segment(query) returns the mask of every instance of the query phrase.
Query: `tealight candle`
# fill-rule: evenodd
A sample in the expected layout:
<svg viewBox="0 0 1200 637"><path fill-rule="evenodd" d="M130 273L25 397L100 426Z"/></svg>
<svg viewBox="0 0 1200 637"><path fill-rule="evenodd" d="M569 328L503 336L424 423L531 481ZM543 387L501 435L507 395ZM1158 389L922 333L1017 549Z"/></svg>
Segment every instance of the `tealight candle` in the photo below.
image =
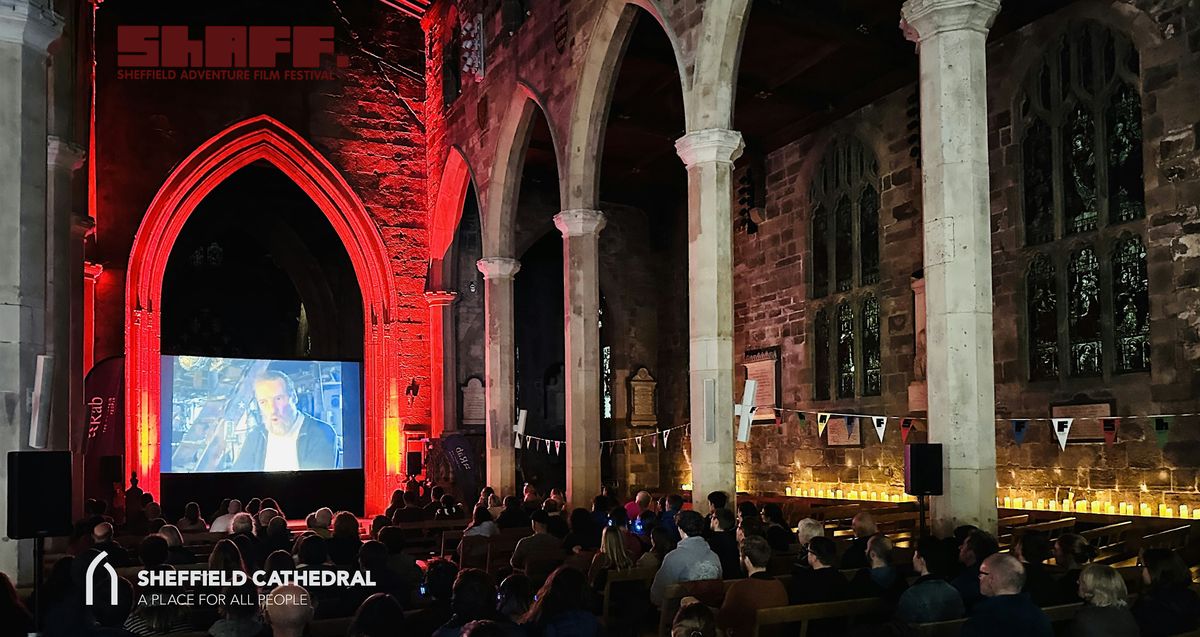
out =
<svg viewBox="0 0 1200 637"><path fill-rule="evenodd" d="M1011 498L1007 496L1003 498L1003 504L1004 508L1011 508Z"/></svg>
<svg viewBox="0 0 1200 637"><path fill-rule="evenodd" d="M1119 504L1119 514L1124 516L1127 512L1127 505L1124 501Z"/></svg>
<svg viewBox="0 0 1200 637"><path fill-rule="evenodd" d="M899 502L900 500L900 495L898 494L892 494L891 497L891 502Z"/></svg>
<svg viewBox="0 0 1200 637"><path fill-rule="evenodd" d="M1061 504L1062 508L1062 511L1067 512L1071 511L1071 501L1068 497L1068 499L1063 499Z"/></svg>
<svg viewBox="0 0 1200 637"><path fill-rule="evenodd" d="M1039 510L1046 510L1046 502L1045 498L1040 498L1037 500L1036 509Z"/></svg>
<svg viewBox="0 0 1200 637"><path fill-rule="evenodd" d="M1166 517L1167 507L1164 503L1160 503L1158 510L1159 517Z"/></svg>
<svg viewBox="0 0 1200 637"><path fill-rule="evenodd" d="M1192 511L1192 518L1195 519L1200 519L1200 507L1197 507L1193 506Z"/></svg>
<svg viewBox="0 0 1200 637"><path fill-rule="evenodd" d="M1174 517L1175 513L1174 507L1165 507L1165 517L1170 518Z"/></svg>
<svg viewBox="0 0 1200 637"><path fill-rule="evenodd" d="M836 498L840 499L844 497L844 491L841 489L837 489L835 493Z"/></svg>
<svg viewBox="0 0 1200 637"><path fill-rule="evenodd" d="M786 487L785 488L785 492L786 496L792 496L792 487L788 486Z"/></svg>
<svg viewBox="0 0 1200 637"><path fill-rule="evenodd" d="M1091 502L1091 513L1099 513L1102 511L1103 503L1097 500Z"/></svg>
<svg viewBox="0 0 1200 637"><path fill-rule="evenodd" d="M870 494L870 500L877 501L879 498L878 492L874 491L873 490Z"/></svg>
<svg viewBox="0 0 1200 637"><path fill-rule="evenodd" d="M1076 502L1076 511L1082 513L1086 513L1088 509L1087 508L1088 504L1086 500L1080 500Z"/></svg>
<svg viewBox="0 0 1200 637"><path fill-rule="evenodd" d="M1114 504L1109 502L1106 506L1106 513L1110 515L1117 513L1116 512L1116 508Z"/></svg>
<svg viewBox="0 0 1200 637"><path fill-rule="evenodd" d="M858 492L855 490L851 490L849 493L849 499L858 499Z"/></svg>
<svg viewBox="0 0 1200 637"><path fill-rule="evenodd" d="M1146 516L1151 516L1151 510L1150 506L1146 503L1140 503L1139 515Z"/></svg>

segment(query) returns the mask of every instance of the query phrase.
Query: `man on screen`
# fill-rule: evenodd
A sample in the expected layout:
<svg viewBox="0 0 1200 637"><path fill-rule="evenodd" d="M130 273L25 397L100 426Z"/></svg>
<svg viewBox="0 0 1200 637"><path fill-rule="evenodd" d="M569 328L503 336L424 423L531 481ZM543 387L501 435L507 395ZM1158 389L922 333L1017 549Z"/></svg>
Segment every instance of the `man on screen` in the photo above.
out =
<svg viewBox="0 0 1200 637"><path fill-rule="evenodd" d="M250 431L233 467L234 471L289 471L337 468L335 432L329 424L301 412L297 408L297 394L291 379L279 371L268 371L254 379L253 387L256 401L265 428L257 428Z"/></svg>

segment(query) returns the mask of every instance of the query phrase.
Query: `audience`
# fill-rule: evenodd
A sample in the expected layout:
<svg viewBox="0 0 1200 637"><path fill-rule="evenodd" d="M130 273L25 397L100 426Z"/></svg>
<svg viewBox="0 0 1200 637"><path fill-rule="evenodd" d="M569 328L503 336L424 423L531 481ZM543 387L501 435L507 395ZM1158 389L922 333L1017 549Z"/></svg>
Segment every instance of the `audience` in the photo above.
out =
<svg viewBox="0 0 1200 637"><path fill-rule="evenodd" d="M264 617L271 630L271 637L303 637L314 616L313 600L303 587L291 584L278 586L265 598L263 609Z"/></svg>
<svg viewBox="0 0 1200 637"><path fill-rule="evenodd" d="M236 499L230 499L225 509L225 513L214 519L209 528L209 532L216 533L229 533L234 516L242 512L242 504L240 500Z"/></svg>
<svg viewBox="0 0 1200 637"><path fill-rule="evenodd" d="M354 514L342 510L334 517L332 535L326 542L326 548L330 561L339 566L349 566L355 563L362 544L358 519Z"/></svg>
<svg viewBox="0 0 1200 637"><path fill-rule="evenodd" d="M633 567L633 561L625 547L619 531L612 526L603 530L600 550L594 555L588 571L588 582L594 591L602 593L606 584L609 571L626 571Z"/></svg>
<svg viewBox="0 0 1200 637"><path fill-rule="evenodd" d="M495 520L496 525L501 529L524 528L528 526L530 522L529 515L521 505L520 499L515 496L508 496L503 499L503 509L499 516Z"/></svg>
<svg viewBox="0 0 1200 637"><path fill-rule="evenodd" d="M965 615L965 609L960 593L944 579L954 567L954 558L949 549L943 542L931 537L923 537L918 542L912 558L913 568L918 577L912 585L902 593L897 603L895 617L901 624L909 624L944 621L959 619Z"/></svg>
<svg viewBox="0 0 1200 637"><path fill-rule="evenodd" d="M788 594L782 583L777 579L766 574L766 567L773 552L766 539L752 536L744 539L739 546L742 570L746 573L746 578L735 581L726 591L723 603L717 614L717 623L726 633L726 637L737 637L754 634L757 609L788 605ZM726 572L726 579L733 576Z"/></svg>
<svg viewBox="0 0 1200 637"><path fill-rule="evenodd" d="M497 598L496 609L498 614L513 624L517 624L529 610L532 604L534 592L532 581L525 575L521 573L515 573L504 578L497 591Z"/></svg>
<svg viewBox="0 0 1200 637"><path fill-rule="evenodd" d="M561 541L549 534L547 530L548 518L546 513L540 510L534 512L530 517L530 524L534 534L523 538L516 545L510 560L511 568L528 573L528 569L531 559L546 556L562 554Z"/></svg>
<svg viewBox="0 0 1200 637"><path fill-rule="evenodd" d="M972 609L974 605L982 600L980 569L983 561L999 550L998 543L989 533L972 527L959 547L959 562L965 569L950 582L959 592L968 611ZM1022 567L1021 572L1021 581L1024 582L1024 571Z"/></svg>
<svg viewBox="0 0 1200 637"><path fill-rule="evenodd" d="M894 547L890 539L882 533L877 533L868 540L867 556L870 566L859 570L850 584L857 597L883 597L894 604L908 586L900 571L891 564Z"/></svg>
<svg viewBox="0 0 1200 637"><path fill-rule="evenodd" d="M644 490L638 492L633 500L624 505L628 520L636 520L644 512L650 510L652 502L652 498L650 493Z"/></svg>
<svg viewBox="0 0 1200 637"><path fill-rule="evenodd" d="M995 553L978 563L977 577L983 598L971 609L971 613L961 632L961 637L1053 637L1054 633L1048 617L1027 595L1021 592L1024 582L1024 569L1020 561L1011 555ZM972 536L983 532L975 530Z"/></svg>
<svg viewBox="0 0 1200 637"><path fill-rule="evenodd" d="M101 522L92 529L92 548L101 551L108 553L108 562L115 567L128 566L132 561L127 550L119 544L114 541L114 529L111 523Z"/></svg>
<svg viewBox="0 0 1200 637"><path fill-rule="evenodd" d="M675 544L666 528L662 526L656 526L651 532L651 547L636 561L636 567L643 568L658 569L666 555L674 548ZM677 527L672 526L676 533L678 533Z"/></svg>
<svg viewBox="0 0 1200 637"><path fill-rule="evenodd" d="M238 587L227 587L221 590L221 603L218 611L219 617L208 630L210 637L256 637L263 630L263 625L258 616L258 592L252 583L248 583Z"/></svg>
<svg viewBox="0 0 1200 637"><path fill-rule="evenodd" d="M468 568L460 571L453 585L451 605L452 615L448 621L433 633L433 637L458 637L467 623L478 620L493 620L499 618L495 608L497 593L490 576L484 570Z"/></svg>
<svg viewBox="0 0 1200 637"><path fill-rule="evenodd" d="M405 633L404 611L400 603L391 595L381 592L370 595L358 608L354 615L347 632L348 637L387 637Z"/></svg>
<svg viewBox="0 0 1200 637"><path fill-rule="evenodd" d="M407 523L412 523L425 521L431 518L432 514L424 509L419 505L419 496L413 492L405 491L402 495L402 504L393 510L391 515L392 523L397 525Z"/></svg>
<svg viewBox="0 0 1200 637"><path fill-rule="evenodd" d="M672 622L671 637L719 637L717 619L712 609L702 603L694 602L680 607Z"/></svg>
<svg viewBox="0 0 1200 637"><path fill-rule="evenodd" d="M1078 582L1083 567L1096 557L1096 549L1083 537L1074 533L1066 533L1057 539L1054 544L1054 555L1056 564L1066 571L1057 579L1057 587L1056 602L1061 604L1066 603L1075 603L1081 601L1078 592Z"/></svg>
<svg viewBox="0 0 1200 637"><path fill-rule="evenodd" d="M434 520L456 520L465 518L465 513L455 498L452 494L444 494L440 500L440 505L434 514Z"/></svg>
<svg viewBox="0 0 1200 637"><path fill-rule="evenodd" d="M788 592L790 604L799 604L836 601L849 598L849 583L835 566L837 558L834 541L821 536L810 539L806 556L807 568L793 566L791 583Z"/></svg>
<svg viewBox="0 0 1200 637"><path fill-rule="evenodd" d="M865 511L855 515L852 520L852 528L854 535L854 539L843 554L840 568L845 569L855 569L866 568L869 564L866 553L868 541L877 531L877 527L871 514Z"/></svg>
<svg viewBox="0 0 1200 637"><path fill-rule="evenodd" d="M664 528L668 534L669 539L678 537L677 528L675 524L675 519L678 513L683 510L683 506L684 502L682 496L675 494L670 494L665 498L661 513L658 518L660 527Z"/></svg>
<svg viewBox="0 0 1200 637"><path fill-rule="evenodd" d="M585 575L576 569L564 566L556 569L534 597L534 603L521 622L530 637L598 637L600 630L599 620L589 610L588 598L589 592Z"/></svg>
<svg viewBox="0 0 1200 637"><path fill-rule="evenodd" d="M602 493L593 498L591 513L594 525L596 529L601 529L607 526L609 513L612 507L612 500L606 495ZM597 542L599 539L599 531L597 531Z"/></svg>
<svg viewBox="0 0 1200 637"><path fill-rule="evenodd" d="M210 529L201 516L199 503L194 502L188 502L185 506L183 517L180 518L175 525L180 532L206 532Z"/></svg>
<svg viewBox="0 0 1200 637"><path fill-rule="evenodd" d="M596 526L591 515L586 509L577 508L572 511L568 520L569 530L562 543L562 548L569 552L575 553L586 550L596 550L599 546L601 528Z"/></svg>
<svg viewBox="0 0 1200 637"><path fill-rule="evenodd" d="M1042 607L1053 605L1059 600L1059 588L1044 562L1051 556L1051 544L1047 535L1043 532L1034 531L1023 534L1013 547L1013 553L1024 565L1026 577L1023 592L1029 594L1034 603Z"/></svg>
<svg viewBox="0 0 1200 637"><path fill-rule="evenodd" d="M458 572L457 566L449 560L435 559L428 564L423 585L419 589L422 602L428 604L411 617L408 626L413 635L429 635L449 621L453 613L451 603L453 588Z"/></svg>
<svg viewBox="0 0 1200 637"><path fill-rule="evenodd" d="M463 535L467 537L479 536L484 537L493 537L499 535L500 529L494 521L486 506L477 504L474 509L471 521L466 528Z"/></svg>
<svg viewBox="0 0 1200 637"><path fill-rule="evenodd" d="M707 541L720 560L723 572L727 578L736 577L741 570L740 563L739 542L734 514L726 509L715 509L710 517L710 531L707 537Z"/></svg>
<svg viewBox="0 0 1200 637"><path fill-rule="evenodd" d="M642 543L628 528L629 520L624 508L619 506L611 509L608 522L608 528L612 528L617 530L627 551L635 562L645 550Z"/></svg>
<svg viewBox="0 0 1200 637"><path fill-rule="evenodd" d="M33 631L33 616L22 601L13 583L7 574L0 572L0 628L0 632L11 635L24 635Z"/></svg>
<svg viewBox="0 0 1200 637"><path fill-rule="evenodd" d="M316 534L324 539L330 539L332 535L330 528L333 522L334 515L332 510L327 507L323 507L314 512L314 517L315 525L311 528Z"/></svg>
<svg viewBox="0 0 1200 637"><path fill-rule="evenodd" d="M1084 606L1076 615L1071 625L1071 637L1137 637L1140 633L1137 623L1127 606L1127 588L1120 574L1111 566L1096 564L1090 564L1082 569L1079 578L1078 596L1084 601Z"/></svg>
<svg viewBox="0 0 1200 637"><path fill-rule="evenodd" d="M722 568L720 560L702 536L706 526L704 518L694 511L681 511L676 519L681 539L676 547L666 555L651 585L650 597L655 606L661 606L667 586L681 582L722 578Z"/></svg>
<svg viewBox="0 0 1200 637"><path fill-rule="evenodd" d="M767 526L766 531L766 538L772 550L781 553L789 551L790 547L797 542L797 535L792 531L785 518L781 507L774 503L767 503L762 506L762 517Z"/></svg>
<svg viewBox="0 0 1200 637"><path fill-rule="evenodd" d="M1143 637L1164 637L1198 629L1200 625L1200 597L1190 588L1192 581L1189 569L1178 553L1169 549L1147 549L1141 556L1143 587L1132 610Z"/></svg>

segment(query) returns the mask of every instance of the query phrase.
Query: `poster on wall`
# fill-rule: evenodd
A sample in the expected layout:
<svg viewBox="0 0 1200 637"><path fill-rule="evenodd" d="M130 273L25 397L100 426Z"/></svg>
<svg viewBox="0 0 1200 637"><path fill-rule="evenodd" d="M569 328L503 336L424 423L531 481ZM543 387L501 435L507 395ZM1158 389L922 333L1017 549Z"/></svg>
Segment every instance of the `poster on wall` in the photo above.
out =
<svg viewBox="0 0 1200 637"><path fill-rule="evenodd" d="M773 407L779 407L777 386L779 375L779 347L762 348L746 352L743 365L746 371L746 381L757 381L757 389L755 393L755 404L757 408L753 417L753 421L775 421L776 413Z"/></svg>
<svg viewBox="0 0 1200 637"><path fill-rule="evenodd" d="M861 433L861 424L862 418L842 416L834 416L829 419L826 429L827 435L827 445L833 447L859 447L863 445Z"/></svg>
<svg viewBox="0 0 1200 637"><path fill-rule="evenodd" d="M1094 403L1083 403L1051 405L1051 418L1074 418L1067 440L1067 443L1088 442L1103 442L1105 438L1101 418L1113 415L1113 404L1109 402L1098 402Z"/></svg>

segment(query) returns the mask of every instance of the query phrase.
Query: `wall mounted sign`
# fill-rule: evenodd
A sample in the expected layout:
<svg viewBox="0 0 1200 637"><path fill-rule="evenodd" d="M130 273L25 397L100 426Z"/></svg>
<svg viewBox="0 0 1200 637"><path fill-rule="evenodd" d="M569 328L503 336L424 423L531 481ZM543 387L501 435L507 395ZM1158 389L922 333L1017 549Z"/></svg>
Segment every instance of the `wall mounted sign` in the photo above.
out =
<svg viewBox="0 0 1200 637"><path fill-rule="evenodd" d="M780 373L779 364L780 348L774 347L761 349L749 350L745 353L743 365L746 371L746 381L752 380L757 382L757 388L755 398L755 404L758 408L753 416L753 421L775 421L776 413L772 407L780 407L778 400L778 385Z"/></svg>

